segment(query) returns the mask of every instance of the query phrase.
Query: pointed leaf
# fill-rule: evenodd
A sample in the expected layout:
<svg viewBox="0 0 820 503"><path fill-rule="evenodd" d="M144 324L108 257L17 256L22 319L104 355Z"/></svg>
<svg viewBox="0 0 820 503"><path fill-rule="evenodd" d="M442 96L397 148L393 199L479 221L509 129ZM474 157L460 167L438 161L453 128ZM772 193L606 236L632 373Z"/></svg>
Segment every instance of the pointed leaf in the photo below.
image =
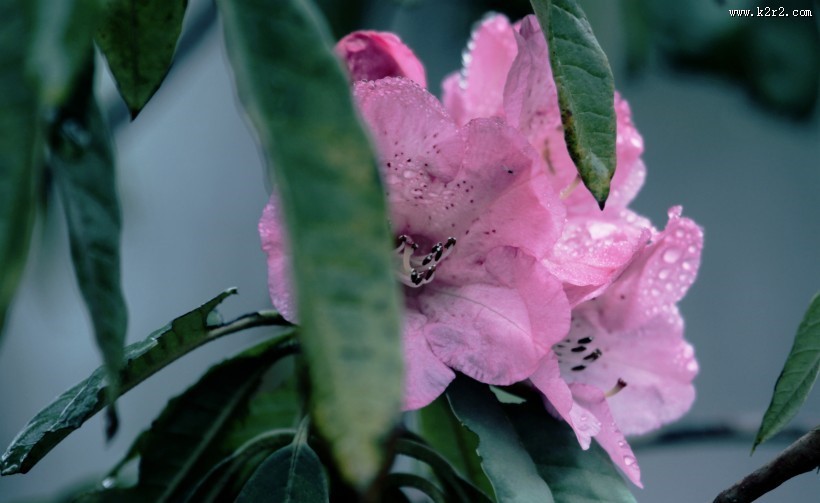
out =
<svg viewBox="0 0 820 503"><path fill-rule="evenodd" d="M123 363L123 348L127 323L127 312L120 281L120 252L121 214L116 187L114 157L112 139L93 94L93 65L89 65L82 76L70 101L61 111L50 140L51 155L48 161L61 197L68 228L72 260L80 289L91 317L97 344L102 354L112 401L117 395L119 371Z"/></svg>
<svg viewBox="0 0 820 503"><path fill-rule="evenodd" d="M150 429L138 441L137 448L140 458L138 484L129 490L144 501L177 501L187 488L182 484L203 455L236 414L241 413L249 398L259 385L263 374L281 358L296 351L296 345L283 337L263 342L233 358L211 368L201 379L182 394L171 400L157 419L153 421Z"/></svg>
<svg viewBox="0 0 820 503"><path fill-rule="evenodd" d="M97 42L107 61L121 95L128 106L134 119L160 86L171 65L188 1L184 0L103 0L102 16L96 38Z"/></svg>
<svg viewBox="0 0 820 503"><path fill-rule="evenodd" d="M796 414L805 401L817 379L820 368L820 292L814 296L806 313L798 328L792 347L782 371L777 380L772 398L754 442L753 449L779 432Z"/></svg>
<svg viewBox="0 0 820 503"><path fill-rule="evenodd" d="M222 13L228 50L240 98L257 131L278 189L289 235L294 281L301 325L300 337L309 369L312 417L317 430L327 439L343 476L362 490L369 485L385 461L383 446L400 414L402 374L398 289L393 277L386 207L373 153L356 115L346 77L332 51L326 28L308 1L225 0L217 2Z"/></svg>
<svg viewBox="0 0 820 503"><path fill-rule="evenodd" d="M554 419L545 409L542 403L533 401L518 405L508 404L503 406L507 416L511 421L535 464L539 474L548 484L557 503L635 503L635 499L617 469L610 460L606 453L594 442L587 451L582 450L572 429L565 423Z"/></svg>
<svg viewBox="0 0 820 503"><path fill-rule="evenodd" d="M306 426L304 425L291 444L273 453L258 467L236 499L237 503L251 503L265 501L272 501L284 503L321 503L329 501L328 482L318 455L308 446Z"/></svg>
<svg viewBox="0 0 820 503"><path fill-rule="evenodd" d="M530 0L549 44L550 61L556 84L567 146L570 154L584 183L603 209L609 193L610 183L616 168L616 118L614 108L614 82L608 60L597 41L583 11L576 0Z"/></svg>
<svg viewBox="0 0 820 503"><path fill-rule="evenodd" d="M271 312L257 313L240 318L234 322L222 325L213 320L216 306L229 296L236 293L235 288L224 292L202 306L176 319L170 324L153 333L144 340L127 346L125 350L125 365L121 372L121 395L183 355L206 343L233 332L254 326L287 324L276 314ZM62 394L51 404L38 413L15 438L0 459L0 474L26 473L56 445L105 406L107 387L104 368L100 367L84 380ZM284 333L288 333L293 329L283 328Z"/></svg>
<svg viewBox="0 0 820 503"><path fill-rule="evenodd" d="M462 423L479 437L478 452L482 460L482 466L493 487L498 501L509 502L552 502L553 498L550 489L538 473L535 465L496 398L487 386L460 375L446 391L453 411Z"/></svg>
<svg viewBox="0 0 820 503"><path fill-rule="evenodd" d="M26 78L26 53L28 48L29 16L20 14L27 12L24 0L0 0L0 57L0 337L3 331L8 310L21 277L25 265L36 208L36 190L40 175L40 147L38 131L38 107L34 88Z"/></svg>
<svg viewBox="0 0 820 503"><path fill-rule="evenodd" d="M93 57L92 43L99 12L99 0L31 0L31 8L35 10L36 22L29 63L31 72L37 76L41 102L46 106L55 107L63 104L68 98L77 77Z"/></svg>
<svg viewBox="0 0 820 503"><path fill-rule="evenodd" d="M463 425L455 416L446 397L441 396L429 405L419 411L419 422L421 437L442 455L460 472L487 494L493 495L492 486L481 467L481 459L478 455L477 450L479 441L477 436Z"/></svg>

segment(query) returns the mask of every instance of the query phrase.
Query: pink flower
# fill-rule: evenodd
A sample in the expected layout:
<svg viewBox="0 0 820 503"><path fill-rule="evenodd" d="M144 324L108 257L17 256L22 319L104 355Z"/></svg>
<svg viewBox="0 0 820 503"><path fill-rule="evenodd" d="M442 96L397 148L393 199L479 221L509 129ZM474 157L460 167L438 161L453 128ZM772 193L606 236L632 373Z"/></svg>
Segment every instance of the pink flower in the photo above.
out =
<svg viewBox="0 0 820 503"><path fill-rule="evenodd" d="M616 92L615 99L617 122L617 166L606 210L601 212L587 190L575 190L579 179L566 147L546 42L535 17L529 16L513 26L501 15L487 17L474 32L462 71L445 79L443 103L460 124L487 115L501 118L521 132L546 161L549 180L567 207L567 220L561 237L542 263L562 281L572 310L572 326L566 339L556 344L529 380L545 395L547 407L571 424L582 447L587 449L593 436L634 483L640 486L640 469L623 435L645 433L679 417L689 409L695 396L692 381L698 370L691 346L683 339L683 323L675 305L695 278L702 246L702 232L691 220L681 217L680 207L670 210L668 228L658 233L647 220L626 208L643 184L646 170L641 158L644 142L632 123L630 109Z"/></svg>
<svg viewBox="0 0 820 503"><path fill-rule="evenodd" d="M566 211L547 180L544 161L520 133L497 118L480 118L458 125L436 99L412 79L395 75L395 68L414 68L407 60L408 51L397 49L398 39L368 32L347 36L336 50L346 59L353 78L364 77L353 85L356 102L375 143L380 169L390 207L391 224L396 238L396 278L405 285L404 343L406 366L405 409L424 407L442 393L454 377L454 369L488 384L507 385L527 379L568 331L570 309L561 283L541 260L550 253L561 233ZM273 304L290 320L296 317L288 280L288 255L276 197L271 198L259 224L263 247L268 256L269 284ZM378 58L383 58L376 69L349 56L351 40L364 40L366 47L384 39L395 42L389 50L379 49Z"/></svg>
<svg viewBox="0 0 820 503"><path fill-rule="evenodd" d="M426 79L424 67L411 50L394 34L387 32L365 31L357 31L346 36L339 41L334 49L336 53L346 66L352 81L365 80L375 80L387 77L405 77L414 81L422 87L426 87Z"/></svg>

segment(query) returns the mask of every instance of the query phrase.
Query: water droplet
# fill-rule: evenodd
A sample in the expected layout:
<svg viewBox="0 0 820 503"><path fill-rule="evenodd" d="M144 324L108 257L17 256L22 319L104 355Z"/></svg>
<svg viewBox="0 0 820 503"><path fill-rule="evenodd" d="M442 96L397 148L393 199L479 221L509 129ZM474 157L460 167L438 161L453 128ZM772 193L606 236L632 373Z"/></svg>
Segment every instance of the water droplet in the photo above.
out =
<svg viewBox="0 0 820 503"><path fill-rule="evenodd" d="M416 173L412 170L408 170L410 169L406 170L405 170L402 175L405 179L410 179L415 177Z"/></svg>
<svg viewBox="0 0 820 503"><path fill-rule="evenodd" d="M653 297L657 297L660 295L660 291L656 288L652 288L651 290L651 294Z"/></svg>
<svg viewBox="0 0 820 503"><path fill-rule="evenodd" d="M663 260L670 264L677 262L681 255L681 251L676 248L670 248L663 253Z"/></svg>
<svg viewBox="0 0 820 503"><path fill-rule="evenodd" d="M631 456L624 456L624 464L629 467L634 467L636 462L635 458Z"/></svg>
<svg viewBox="0 0 820 503"><path fill-rule="evenodd" d="M114 477L105 477L107 478L103 479L101 484L104 489L109 489L113 488L116 484L116 481Z"/></svg>
<svg viewBox="0 0 820 503"><path fill-rule="evenodd" d="M619 440L617 443L620 448L624 448L626 446L626 442L622 440Z"/></svg>
<svg viewBox="0 0 820 503"><path fill-rule="evenodd" d="M670 274L670 273L669 269L662 269L659 273L658 277L660 278L658 279L664 280L668 278Z"/></svg>

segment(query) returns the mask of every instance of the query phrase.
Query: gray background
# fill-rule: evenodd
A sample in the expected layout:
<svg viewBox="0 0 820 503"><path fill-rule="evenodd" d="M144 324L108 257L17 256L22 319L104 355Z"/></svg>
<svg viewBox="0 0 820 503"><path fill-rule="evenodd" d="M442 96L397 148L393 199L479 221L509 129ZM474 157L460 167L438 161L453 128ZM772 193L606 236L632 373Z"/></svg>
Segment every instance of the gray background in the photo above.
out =
<svg viewBox="0 0 820 503"><path fill-rule="evenodd" d="M657 64L639 81L621 78L623 35L614 3L587 2L591 23L615 67L617 87L632 106L635 121L646 142L647 183L632 207L663 227L667 208L675 203L705 228L706 240L700 277L681 304L689 339L696 348L701 367L697 402L680 425L731 421L753 431L758 424L801 317L820 284L820 218L816 207L820 186L820 129L817 119L798 124L774 116L752 105L744 93L726 82L707 77L674 73ZM268 195L260 155L236 103L218 22L173 70L165 84L135 122L118 128L119 182L124 214L123 280L130 311L129 341L139 340L174 317L194 307L231 285L240 287L240 295L226 301L222 310L226 318L269 306L264 256L259 248L256 223ZM4 448L28 419L58 394L90 373L100 362L70 265L66 232L59 208L52 206L36 231L33 250L0 351L0 443ZM170 397L186 388L212 363L250 342L258 334L242 333L202 348L155 376L118 402L123 426L115 441L105 445L100 417L94 418L58 447L27 475L0 478L0 501L51 494L74 483L100 475L120 458L138 432L149 425ZM773 441L749 457L749 444L710 442L637 451L646 489L636 491L639 502L674 502L710 501L718 492L769 459L785 445ZM425 6L370 20L373 28L397 30L427 65L430 90L436 93L443 74L458 67L467 32L451 29L458 4L429 2ZM818 481L815 473L797 478L761 500L765 502L817 501ZM814 393L795 422L807 427L820 422L820 398ZM109 80L101 83L102 96L109 101L117 99ZM207 1L192 1L188 18L207 7Z"/></svg>

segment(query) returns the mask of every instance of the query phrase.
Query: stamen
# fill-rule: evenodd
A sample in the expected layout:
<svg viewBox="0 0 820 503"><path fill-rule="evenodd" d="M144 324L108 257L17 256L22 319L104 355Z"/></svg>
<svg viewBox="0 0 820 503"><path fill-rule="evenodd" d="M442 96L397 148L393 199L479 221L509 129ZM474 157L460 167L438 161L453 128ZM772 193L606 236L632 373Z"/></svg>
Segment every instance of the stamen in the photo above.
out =
<svg viewBox="0 0 820 503"><path fill-rule="evenodd" d="M585 338L578 339L577 343L578 342L580 344L588 344L592 342L592 337L583 337Z"/></svg>
<svg viewBox="0 0 820 503"><path fill-rule="evenodd" d="M574 353L578 353L586 351L587 348L584 346L578 346L573 348L570 350Z"/></svg>
<svg viewBox="0 0 820 503"><path fill-rule="evenodd" d="M605 398L610 398L614 396L622 390L627 386L626 382L619 378L616 384L612 389L605 393Z"/></svg>
<svg viewBox="0 0 820 503"><path fill-rule="evenodd" d="M601 355L602 357L602 352L601 350L596 348L593 352L583 358L583 360L589 361L593 361L597 360Z"/></svg>
<svg viewBox="0 0 820 503"><path fill-rule="evenodd" d="M560 196L559 196L562 201L567 199L572 193L579 184L581 180L580 175L576 175L576 176L572 182L560 192Z"/></svg>
<svg viewBox="0 0 820 503"><path fill-rule="evenodd" d="M430 253L422 257L414 255L420 246L407 235L400 235L397 239L398 246L395 251L400 255L397 273L398 280L408 287L419 287L431 282L434 278L438 264L451 253L456 243L456 239L450 236L444 244L440 242L433 246Z"/></svg>

